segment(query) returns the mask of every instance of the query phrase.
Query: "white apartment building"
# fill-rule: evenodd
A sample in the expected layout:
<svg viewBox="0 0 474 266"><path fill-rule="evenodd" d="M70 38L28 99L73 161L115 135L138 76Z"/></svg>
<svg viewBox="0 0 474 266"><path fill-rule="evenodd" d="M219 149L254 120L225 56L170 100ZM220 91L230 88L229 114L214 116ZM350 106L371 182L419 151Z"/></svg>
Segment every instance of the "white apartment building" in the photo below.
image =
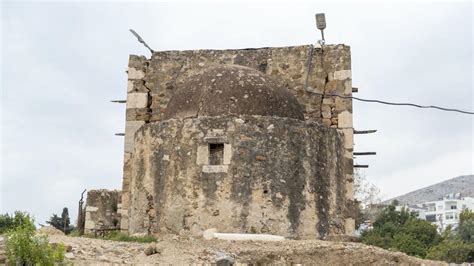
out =
<svg viewBox="0 0 474 266"><path fill-rule="evenodd" d="M450 224L452 228L456 228L459 222L459 214L462 210L467 208L473 210L474 210L474 197L461 197L460 193L452 193L445 196L441 199L437 201L433 201L427 202L421 204L417 204L414 206L397 206L397 210L399 210L403 207L407 208L408 210L413 211L417 213L418 218L426 220L431 222L437 225L440 231L444 230Z"/></svg>

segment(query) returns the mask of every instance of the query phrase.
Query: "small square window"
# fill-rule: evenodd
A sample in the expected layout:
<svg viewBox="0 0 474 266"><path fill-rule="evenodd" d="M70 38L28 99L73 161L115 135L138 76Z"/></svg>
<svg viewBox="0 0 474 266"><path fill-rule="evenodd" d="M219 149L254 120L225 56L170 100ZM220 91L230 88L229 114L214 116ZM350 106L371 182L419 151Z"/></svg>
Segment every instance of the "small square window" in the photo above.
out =
<svg viewBox="0 0 474 266"><path fill-rule="evenodd" d="M223 165L224 145L223 143L209 143L209 165Z"/></svg>

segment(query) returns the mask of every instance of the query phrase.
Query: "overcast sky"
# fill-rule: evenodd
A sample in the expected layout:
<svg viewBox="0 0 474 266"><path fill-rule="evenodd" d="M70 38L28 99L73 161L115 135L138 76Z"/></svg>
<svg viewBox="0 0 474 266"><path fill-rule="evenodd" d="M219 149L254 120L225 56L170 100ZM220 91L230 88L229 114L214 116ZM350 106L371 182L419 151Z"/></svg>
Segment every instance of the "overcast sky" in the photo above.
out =
<svg viewBox="0 0 474 266"><path fill-rule="evenodd" d="M3 2L1 8L1 144L0 213L22 210L31 212L41 224L53 213L61 213L62 207L67 206L75 220L78 200L83 189L106 188L121 189L123 149L123 138L113 134L124 131L125 106L108 102L113 99L124 99L126 95L126 69L129 54L150 55L130 33L129 28L136 30L154 50L217 49L299 45L313 43L320 37L315 27L314 13L325 12L327 20L326 43L345 43L352 47L353 86L359 87L358 97L444 106L473 111L473 7L472 2L416 4L306 4L302 3L286 4L194 4L68 3L25 3ZM354 125L356 129L378 129L377 134L355 136L355 151L376 151L378 156L359 158L357 162L371 167L361 172L381 189L384 198L395 196L460 175L474 174L473 116L437 111L354 102Z"/></svg>

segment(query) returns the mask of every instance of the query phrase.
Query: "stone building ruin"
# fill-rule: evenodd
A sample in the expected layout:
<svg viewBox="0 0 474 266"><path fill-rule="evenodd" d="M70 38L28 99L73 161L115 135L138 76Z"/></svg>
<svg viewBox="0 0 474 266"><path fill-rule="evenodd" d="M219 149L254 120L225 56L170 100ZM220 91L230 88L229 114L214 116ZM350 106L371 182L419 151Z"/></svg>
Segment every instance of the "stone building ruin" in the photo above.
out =
<svg viewBox="0 0 474 266"><path fill-rule="evenodd" d="M215 227L220 232L265 233L275 234L295 239L325 238L335 235L352 235L354 230L353 151L352 100L320 95L333 93L348 96L352 95L350 47L343 45L325 45L317 50L311 45L285 47L227 50L155 51L150 58L133 55L129 57L123 178L121 198L117 203L120 230L132 234L155 234L164 233L201 235L204 230ZM89 227L95 222L85 219Z"/></svg>

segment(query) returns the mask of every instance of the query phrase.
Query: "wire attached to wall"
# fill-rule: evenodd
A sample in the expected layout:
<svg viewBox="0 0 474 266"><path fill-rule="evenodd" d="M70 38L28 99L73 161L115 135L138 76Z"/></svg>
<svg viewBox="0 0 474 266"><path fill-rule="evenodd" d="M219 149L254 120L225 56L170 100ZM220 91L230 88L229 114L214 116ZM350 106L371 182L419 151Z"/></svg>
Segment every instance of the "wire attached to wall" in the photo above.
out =
<svg viewBox="0 0 474 266"><path fill-rule="evenodd" d="M402 103L388 102L379 100L371 99L364 99L352 96L346 96L335 94L325 94L307 90L309 92L326 97L337 97L347 99L352 99L364 102L378 103L381 104L399 106L410 106L420 108L424 108L428 109L428 108L441 110L444 111L456 112L465 114L474 115L474 112L461 110L452 108L448 108L430 105L428 106L420 105L412 103Z"/></svg>

